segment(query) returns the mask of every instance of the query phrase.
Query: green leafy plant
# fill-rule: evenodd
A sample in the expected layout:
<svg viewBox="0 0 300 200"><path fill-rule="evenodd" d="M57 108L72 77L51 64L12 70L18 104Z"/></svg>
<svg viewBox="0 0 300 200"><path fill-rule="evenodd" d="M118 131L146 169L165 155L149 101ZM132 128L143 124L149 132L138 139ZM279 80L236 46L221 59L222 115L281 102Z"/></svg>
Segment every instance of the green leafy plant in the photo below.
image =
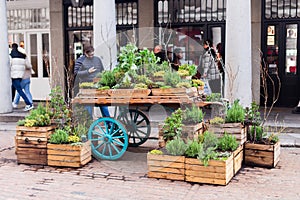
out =
<svg viewBox="0 0 300 200"><path fill-rule="evenodd" d="M95 84L92 82L83 82L79 84L79 88L87 88L85 89L91 88L95 88Z"/></svg>
<svg viewBox="0 0 300 200"><path fill-rule="evenodd" d="M110 88L114 87L113 86L117 84L115 77L115 76L114 72L109 70L105 70L100 73L100 79L98 83L99 85L104 86L108 86Z"/></svg>
<svg viewBox="0 0 300 200"><path fill-rule="evenodd" d="M193 140L195 141L188 141L188 147L185 153L185 156L188 157L193 158L197 158L199 152L202 147L203 149L203 144L198 142L198 141Z"/></svg>
<svg viewBox="0 0 300 200"><path fill-rule="evenodd" d="M221 94L219 93L212 93L206 97L206 101L213 102L221 102Z"/></svg>
<svg viewBox="0 0 300 200"><path fill-rule="evenodd" d="M235 100L230 108L227 110L226 115L225 122L228 123L244 122L245 116L245 109L240 105L239 100Z"/></svg>
<svg viewBox="0 0 300 200"><path fill-rule="evenodd" d="M150 154L157 155L163 155L163 152L161 150L153 149L155 150L151 150L150 153Z"/></svg>
<svg viewBox="0 0 300 200"><path fill-rule="evenodd" d="M197 72L197 66L193 64L189 64L185 63L187 64L180 65L178 69L178 73L180 71L185 71L189 72L187 74L187 76L192 76L196 74Z"/></svg>
<svg viewBox="0 0 300 200"><path fill-rule="evenodd" d="M49 111L47 108L40 103L37 108L34 109L30 111L29 115L26 116L25 119L17 121L17 125L22 126L30 127L37 126L48 126L52 123L51 122Z"/></svg>
<svg viewBox="0 0 300 200"><path fill-rule="evenodd" d="M167 71L166 73L165 71L164 77L164 81L165 85L170 86L174 88L176 87L176 85L182 81L180 75L171 71Z"/></svg>
<svg viewBox="0 0 300 200"><path fill-rule="evenodd" d="M179 137L175 137L174 139L167 142L166 145L166 149L168 153L168 154L176 156L180 156L184 155L188 147L188 146L184 141L183 139Z"/></svg>
<svg viewBox="0 0 300 200"><path fill-rule="evenodd" d="M60 129L56 129L54 133L50 135L50 137L49 142L53 144L65 144L69 143L69 135L66 130Z"/></svg>
<svg viewBox="0 0 300 200"><path fill-rule="evenodd" d="M181 136L182 128L182 111L180 108L178 109L165 119L163 127L163 138L168 141L168 140L172 140L174 138L178 136Z"/></svg>
<svg viewBox="0 0 300 200"><path fill-rule="evenodd" d="M218 149L220 149L222 151L232 151L236 150L239 144L238 143L235 137L225 132L225 133L219 140L218 145Z"/></svg>
<svg viewBox="0 0 300 200"><path fill-rule="evenodd" d="M225 123L225 120L221 117L217 116L209 120L209 123L212 124L221 124Z"/></svg>
<svg viewBox="0 0 300 200"><path fill-rule="evenodd" d="M198 107L194 105L193 104L191 108L188 108L188 107L184 110L182 118L182 122L185 124L194 124L199 123L203 121L204 115L202 111L203 110Z"/></svg>

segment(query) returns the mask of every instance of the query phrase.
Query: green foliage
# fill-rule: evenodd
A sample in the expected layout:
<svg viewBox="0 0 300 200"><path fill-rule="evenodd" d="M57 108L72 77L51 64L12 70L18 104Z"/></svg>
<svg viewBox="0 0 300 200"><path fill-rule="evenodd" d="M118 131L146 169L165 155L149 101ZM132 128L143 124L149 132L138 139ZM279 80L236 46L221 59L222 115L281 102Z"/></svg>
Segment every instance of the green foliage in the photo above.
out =
<svg viewBox="0 0 300 200"><path fill-rule="evenodd" d="M186 156L192 158L197 158L199 152L202 147L203 150L203 144L198 142L199 141L195 141L196 140L192 141L188 141L188 147L185 153Z"/></svg>
<svg viewBox="0 0 300 200"><path fill-rule="evenodd" d="M196 74L197 73L197 69L196 65L192 64L186 64L188 63L181 65L180 64L178 71L179 71L183 70L188 71L188 76L192 76Z"/></svg>
<svg viewBox="0 0 300 200"><path fill-rule="evenodd" d="M275 144L276 143L279 141L279 138L277 134L273 133L269 135L268 138L268 142L271 143Z"/></svg>
<svg viewBox="0 0 300 200"><path fill-rule="evenodd" d="M206 149L210 148L211 147L215 149L216 149L218 144L218 140L217 136L213 133L208 131L206 131L203 133L203 137L204 137L202 144L203 142L203 148Z"/></svg>
<svg viewBox="0 0 300 200"><path fill-rule="evenodd" d="M46 107L41 104L39 104L38 107L30 111L29 115L26 116L24 120L20 120L16 123L20 126L32 127L35 126L47 126L51 124L51 121L50 116L48 111L49 111Z"/></svg>
<svg viewBox="0 0 300 200"><path fill-rule="evenodd" d="M130 69L131 69L132 66L136 66L136 62L140 59L138 55L138 48L133 44L130 43L123 47L121 47L120 52L118 56L118 62L117 69L118 67L121 71L126 72Z"/></svg>
<svg viewBox="0 0 300 200"><path fill-rule="evenodd" d="M193 104L191 108L187 108L184 110L182 118L182 122L185 124L194 124L202 122L202 121L204 117L204 113L203 115L202 109L201 109L198 107L194 105Z"/></svg>
<svg viewBox="0 0 300 200"><path fill-rule="evenodd" d="M235 100L232 106L227 111L226 115L225 122L229 123L244 122L245 116L245 109L239 104L239 100Z"/></svg>
<svg viewBox="0 0 300 200"><path fill-rule="evenodd" d="M233 136L228 134L225 131L225 133L219 140L218 145L218 149L222 150L223 151L232 151L236 150L239 144L238 143L236 139L237 138Z"/></svg>
<svg viewBox="0 0 300 200"><path fill-rule="evenodd" d="M153 149L155 150L151 150L150 153L150 154L157 155L163 155L163 152L161 150Z"/></svg>
<svg viewBox="0 0 300 200"><path fill-rule="evenodd" d="M99 84L102 86L109 86L107 87L111 88L115 85L117 84L115 77L115 76L114 72L109 70L105 70L100 73L100 78L101 78L98 83Z"/></svg>
<svg viewBox="0 0 300 200"><path fill-rule="evenodd" d="M266 134L265 135L263 126L250 126L250 138L248 138L250 141L255 142L261 142Z"/></svg>
<svg viewBox="0 0 300 200"><path fill-rule="evenodd" d="M192 85L193 87L204 86L205 85L204 81L203 81L199 79L192 79Z"/></svg>
<svg viewBox="0 0 300 200"><path fill-rule="evenodd" d="M220 102L221 100L221 94L219 93L212 93L206 97L206 101L213 102Z"/></svg>
<svg viewBox="0 0 300 200"><path fill-rule="evenodd" d="M205 166L208 166L209 161L212 160L217 160L218 158L218 152L216 152L214 147L210 147L205 149L202 145L202 148L199 148L199 150L197 159L198 159L203 162L204 167Z"/></svg>
<svg viewBox="0 0 300 200"><path fill-rule="evenodd" d="M260 125L262 121L261 119L261 115L259 109L259 105L254 102L252 102L250 108L247 107L245 110L245 115L246 115L245 119L245 123L248 125L253 125L258 126Z"/></svg>
<svg viewBox="0 0 300 200"><path fill-rule="evenodd" d="M79 84L79 88L95 88L95 84L92 82L83 82Z"/></svg>
<svg viewBox="0 0 300 200"><path fill-rule="evenodd" d="M191 83L187 81L182 81L178 83L178 85L177 83L175 87L178 88L191 88Z"/></svg>
<svg viewBox="0 0 300 200"><path fill-rule="evenodd" d="M164 77L164 81L165 85L171 86L171 87L175 88L178 83L182 81L180 75L171 71L167 71L166 73L165 71Z"/></svg>
<svg viewBox="0 0 300 200"><path fill-rule="evenodd" d="M222 118L218 116L217 116L212 119L210 119L209 123L212 124L221 124L225 123L225 120Z"/></svg>
<svg viewBox="0 0 300 200"><path fill-rule="evenodd" d="M168 141L166 144L166 149L168 153L168 154L176 156L180 156L184 155L188 147L188 145L179 137L177 137L172 140Z"/></svg>
<svg viewBox="0 0 300 200"><path fill-rule="evenodd" d="M49 142L53 144L65 144L69 143L68 136L69 138L69 135L66 130L60 129L56 129L54 133L50 135L50 139Z"/></svg>
<svg viewBox="0 0 300 200"><path fill-rule="evenodd" d="M63 95L64 95L60 86L57 86L51 90L50 95L51 99L49 104L50 116L53 121L59 125L62 126L71 122L70 112L64 99Z"/></svg>
<svg viewBox="0 0 300 200"><path fill-rule="evenodd" d="M182 111L180 108L178 109L165 119L163 127L163 137L165 140L169 140L173 139L173 138L181 135L182 127Z"/></svg>

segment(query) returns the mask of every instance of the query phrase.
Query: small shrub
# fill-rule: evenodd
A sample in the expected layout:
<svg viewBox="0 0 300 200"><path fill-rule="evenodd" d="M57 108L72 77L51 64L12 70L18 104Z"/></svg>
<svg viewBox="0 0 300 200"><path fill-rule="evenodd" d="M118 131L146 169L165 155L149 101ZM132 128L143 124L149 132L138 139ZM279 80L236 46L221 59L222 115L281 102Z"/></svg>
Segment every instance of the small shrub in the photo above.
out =
<svg viewBox="0 0 300 200"><path fill-rule="evenodd" d="M239 144L238 143L235 137L231 135L230 135L225 132L225 133L219 140L218 145L218 149L220 149L222 151L232 151L236 150Z"/></svg>
<svg viewBox="0 0 300 200"><path fill-rule="evenodd" d="M182 129L182 111L180 108L178 109L165 119L163 127L163 138L166 140L170 140L181 135Z"/></svg>
<svg viewBox="0 0 300 200"><path fill-rule="evenodd" d="M161 150L153 149L155 150L151 150L150 153L150 154L157 155L163 155L163 152Z"/></svg>
<svg viewBox="0 0 300 200"><path fill-rule="evenodd" d="M180 137L176 137L175 139L168 141L166 145L166 149L168 153L168 154L176 156L180 156L184 155L188 147L188 146Z"/></svg>
<svg viewBox="0 0 300 200"><path fill-rule="evenodd" d="M238 100L235 100L232 106L227 111L226 115L225 122L230 123L243 122L245 118L245 109L240 105Z"/></svg>
<svg viewBox="0 0 300 200"><path fill-rule="evenodd" d="M222 118L217 116L212 119L210 119L209 123L212 124L221 124L225 123L225 120Z"/></svg>
<svg viewBox="0 0 300 200"><path fill-rule="evenodd" d="M185 153L186 156L192 158L197 158L198 153L201 147L202 149L203 147L204 146L200 143L196 141L188 141L188 147Z"/></svg>
<svg viewBox="0 0 300 200"><path fill-rule="evenodd" d="M51 134L49 142L53 144L64 144L69 143L69 133L68 135L67 131L61 129L57 129L53 134Z"/></svg>
<svg viewBox="0 0 300 200"><path fill-rule="evenodd" d="M182 122L185 124L194 124L199 123L203 121L204 115L201 109L198 107L194 105L190 108L186 108L183 113L183 117Z"/></svg>

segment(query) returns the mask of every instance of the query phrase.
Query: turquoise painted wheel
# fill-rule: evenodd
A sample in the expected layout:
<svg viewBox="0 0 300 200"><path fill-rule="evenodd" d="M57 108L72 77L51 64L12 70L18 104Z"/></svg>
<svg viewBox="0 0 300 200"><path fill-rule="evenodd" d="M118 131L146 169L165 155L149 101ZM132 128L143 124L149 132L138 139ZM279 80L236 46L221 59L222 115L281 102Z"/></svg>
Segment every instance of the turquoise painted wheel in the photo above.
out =
<svg viewBox="0 0 300 200"><path fill-rule="evenodd" d="M119 120L125 125L129 139L129 146L132 147L136 147L146 142L146 141L149 137L151 132L151 129L150 122L147 116L142 112L138 110L134 109L122 109L122 111L117 118Z"/></svg>
<svg viewBox="0 0 300 200"><path fill-rule="evenodd" d="M112 118L104 117L106 118L100 118L92 123L89 129L88 135L88 139L91 141L91 145L93 156L96 158L110 160L115 160L120 158L124 154L127 149L128 145L128 136L124 127L119 121Z"/></svg>

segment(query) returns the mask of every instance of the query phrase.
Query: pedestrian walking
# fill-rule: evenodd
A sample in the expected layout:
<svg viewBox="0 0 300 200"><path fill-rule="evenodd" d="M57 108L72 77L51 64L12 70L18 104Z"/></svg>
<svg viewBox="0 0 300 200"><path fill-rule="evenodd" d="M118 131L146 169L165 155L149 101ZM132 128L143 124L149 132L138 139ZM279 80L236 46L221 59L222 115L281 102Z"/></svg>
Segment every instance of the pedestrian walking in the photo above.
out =
<svg viewBox="0 0 300 200"><path fill-rule="evenodd" d="M18 44L14 43L12 45L12 49L10 55L11 76L13 86L23 99L24 100L26 105L24 109L26 111L28 111L34 108L33 104L30 101L22 89L21 82L25 72L25 69L32 69L32 66L29 61L26 55L18 50Z"/></svg>

